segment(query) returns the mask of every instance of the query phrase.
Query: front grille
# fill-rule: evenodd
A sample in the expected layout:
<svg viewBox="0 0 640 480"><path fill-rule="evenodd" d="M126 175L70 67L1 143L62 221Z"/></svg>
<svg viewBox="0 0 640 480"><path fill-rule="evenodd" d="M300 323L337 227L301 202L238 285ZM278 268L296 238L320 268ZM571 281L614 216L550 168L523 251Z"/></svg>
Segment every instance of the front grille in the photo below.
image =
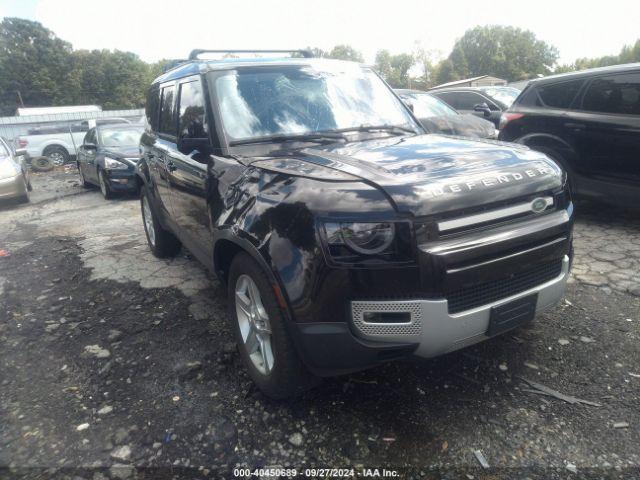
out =
<svg viewBox="0 0 640 480"><path fill-rule="evenodd" d="M530 269L508 277L465 288L452 292L447 295L449 313L457 313L484 305L525 291L555 278L562 272L562 261L560 259L538 265Z"/></svg>

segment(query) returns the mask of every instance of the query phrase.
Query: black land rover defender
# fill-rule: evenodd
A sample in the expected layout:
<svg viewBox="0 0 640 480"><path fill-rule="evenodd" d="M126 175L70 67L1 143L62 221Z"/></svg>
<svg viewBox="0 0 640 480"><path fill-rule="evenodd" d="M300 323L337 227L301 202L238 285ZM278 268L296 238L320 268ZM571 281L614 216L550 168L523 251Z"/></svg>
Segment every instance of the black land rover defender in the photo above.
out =
<svg viewBox="0 0 640 480"><path fill-rule="evenodd" d="M546 156L525 147L425 133L409 109L371 69L355 63L302 57L199 60L200 51L193 51L190 60L160 76L150 87L147 106L148 128L141 140L142 158L137 168L143 184L141 198L142 214L150 248L157 257L174 256L183 244L228 286L230 313L240 350L251 377L266 394L278 398L290 396L313 384L317 377L345 373L409 355L432 357L470 345L521 325L561 299L570 266L573 209L562 170Z"/></svg>

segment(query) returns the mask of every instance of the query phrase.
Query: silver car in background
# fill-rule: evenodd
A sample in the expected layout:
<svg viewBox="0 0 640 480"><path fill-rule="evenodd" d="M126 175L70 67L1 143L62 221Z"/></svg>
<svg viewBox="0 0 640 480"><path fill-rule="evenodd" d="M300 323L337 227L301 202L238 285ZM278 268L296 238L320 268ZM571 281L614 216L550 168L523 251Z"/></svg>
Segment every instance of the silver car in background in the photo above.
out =
<svg viewBox="0 0 640 480"><path fill-rule="evenodd" d="M15 150L2 138L0 138L0 201L7 199L16 199L22 202L29 202L29 193L32 189L29 174L29 170L25 162L26 150L22 149Z"/></svg>

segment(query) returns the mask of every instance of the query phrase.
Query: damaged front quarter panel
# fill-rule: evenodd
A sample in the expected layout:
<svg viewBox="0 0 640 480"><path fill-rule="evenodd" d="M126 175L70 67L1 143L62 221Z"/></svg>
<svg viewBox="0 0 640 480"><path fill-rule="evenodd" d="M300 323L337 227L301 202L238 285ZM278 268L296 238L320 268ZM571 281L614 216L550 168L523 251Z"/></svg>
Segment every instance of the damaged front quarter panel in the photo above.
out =
<svg viewBox="0 0 640 480"><path fill-rule="evenodd" d="M384 192L349 174L292 158L266 158L252 162L238 178L229 184L224 194L224 208L212 222L218 238L228 238L225 232L231 231L234 237L243 239L251 244L266 263L281 287L296 321L303 321L325 317L320 305L309 305L309 299L317 298L320 291L341 297L340 286L349 283L346 269L333 270L327 267L318 231L319 220L328 218L352 220L395 217L396 213ZM339 305L340 302L319 302L326 305Z"/></svg>

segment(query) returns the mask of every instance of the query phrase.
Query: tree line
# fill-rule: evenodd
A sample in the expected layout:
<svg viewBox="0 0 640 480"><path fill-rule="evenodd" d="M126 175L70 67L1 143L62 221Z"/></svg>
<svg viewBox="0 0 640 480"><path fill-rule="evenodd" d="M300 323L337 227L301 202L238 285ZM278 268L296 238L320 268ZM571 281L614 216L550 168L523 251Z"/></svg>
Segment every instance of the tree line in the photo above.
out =
<svg viewBox="0 0 640 480"><path fill-rule="evenodd" d="M0 24L0 115L13 115L17 106L37 106L94 104L101 105L105 110L114 109L140 108L144 106L147 87L170 60L147 63L131 52L103 50L73 50L71 44L61 39L38 22L17 18L4 18ZM420 47L409 53L392 54L387 50L377 51L374 67L392 87L425 89L450 81L488 74L511 81L523 80L560 72L565 72L587 68L640 61L640 39L633 45L623 47L619 54L597 58L582 58L571 64L557 66L558 50L553 46L537 38L532 32L514 27L491 25L472 28L456 41L451 52L446 58L437 60L432 53ZM315 56L363 62L363 54L349 45L338 45L329 50L311 48Z"/></svg>

